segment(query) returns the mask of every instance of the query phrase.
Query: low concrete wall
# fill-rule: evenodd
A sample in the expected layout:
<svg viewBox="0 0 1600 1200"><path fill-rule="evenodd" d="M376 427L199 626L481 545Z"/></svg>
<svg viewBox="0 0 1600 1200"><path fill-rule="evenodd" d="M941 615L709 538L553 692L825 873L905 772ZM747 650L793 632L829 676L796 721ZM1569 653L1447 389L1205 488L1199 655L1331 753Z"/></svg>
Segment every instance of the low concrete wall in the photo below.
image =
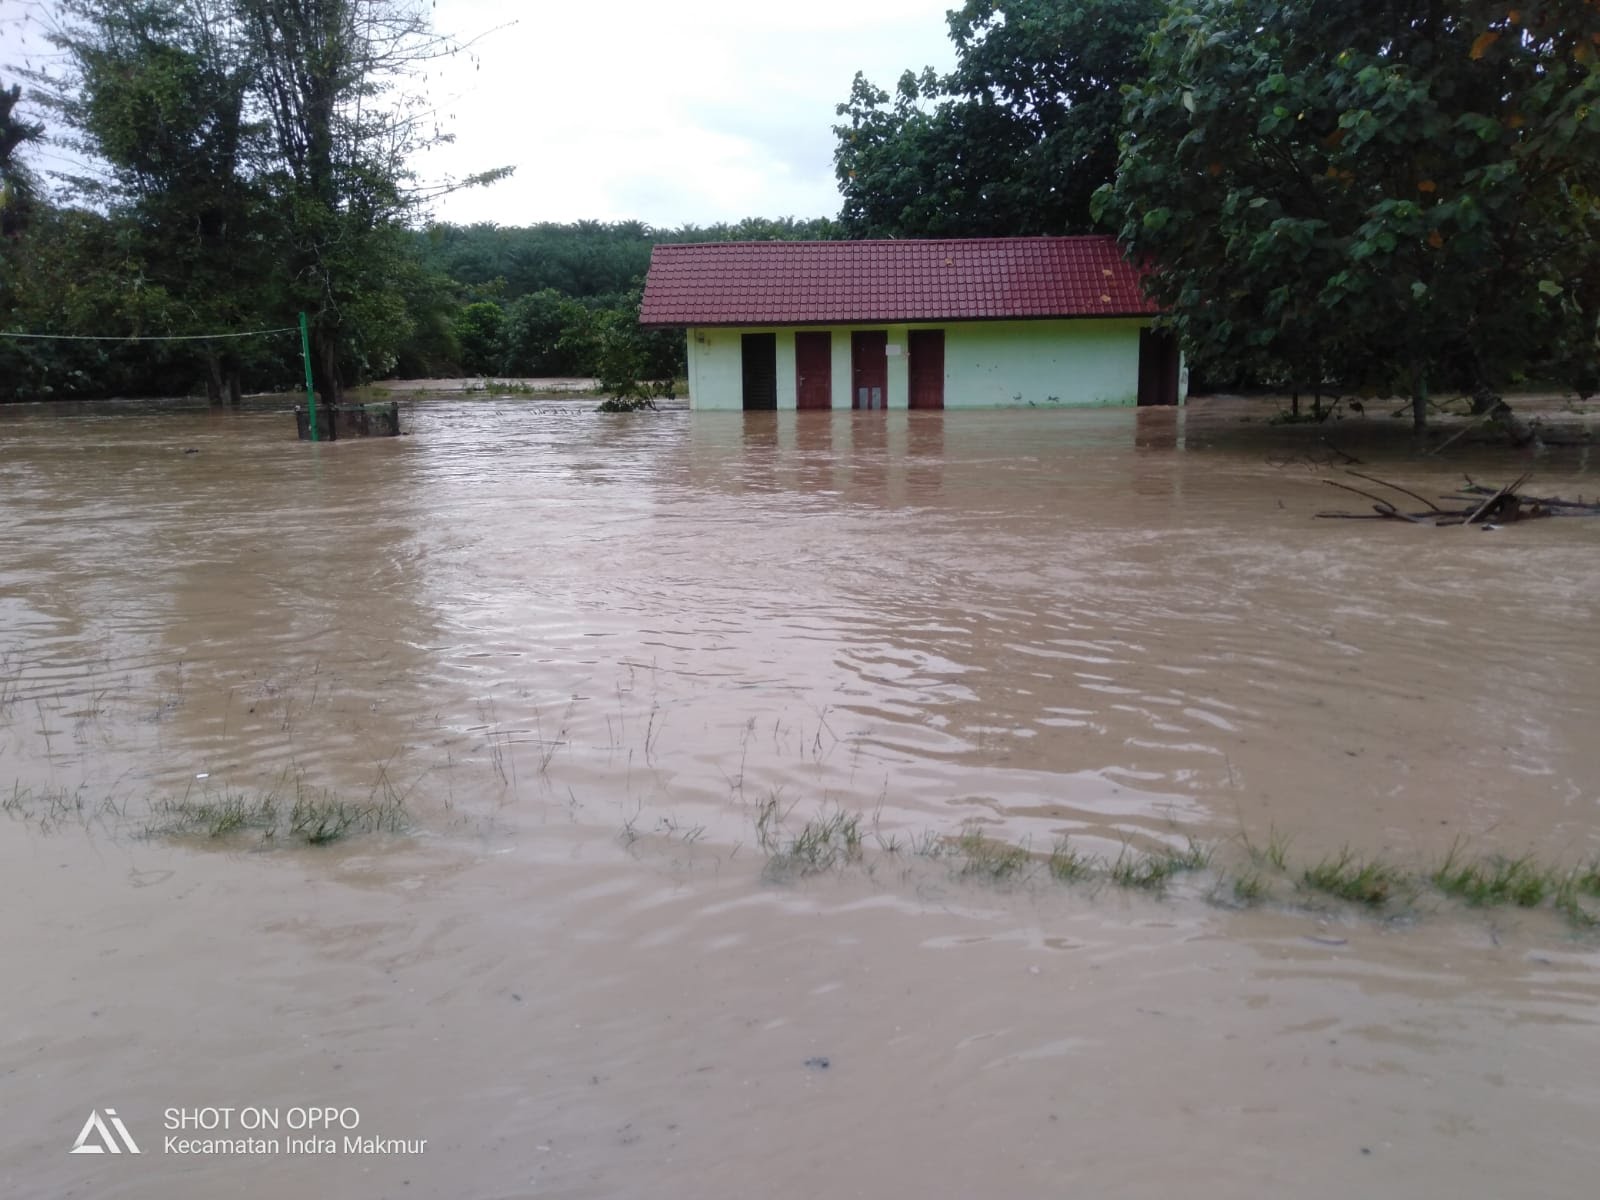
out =
<svg viewBox="0 0 1600 1200"><path fill-rule="evenodd" d="M337 440L349 438L400 436L398 401L357 405L318 406L316 415L319 440ZM309 440L310 430L309 414L305 408L297 406L295 410L297 435L300 440Z"/></svg>

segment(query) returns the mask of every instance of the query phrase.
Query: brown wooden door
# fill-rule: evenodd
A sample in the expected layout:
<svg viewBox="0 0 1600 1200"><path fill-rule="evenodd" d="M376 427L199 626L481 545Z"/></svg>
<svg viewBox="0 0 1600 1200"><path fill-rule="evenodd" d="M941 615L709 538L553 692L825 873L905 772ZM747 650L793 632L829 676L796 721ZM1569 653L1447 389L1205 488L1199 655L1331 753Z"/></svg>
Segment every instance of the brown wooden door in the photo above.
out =
<svg viewBox="0 0 1600 1200"><path fill-rule="evenodd" d="M831 383L832 361L831 332L802 331L795 334L797 408L801 410L826 410L831 408Z"/></svg>
<svg viewBox="0 0 1600 1200"><path fill-rule="evenodd" d="M1138 406L1157 406L1176 405L1178 401L1179 352L1175 336L1170 330L1145 328L1140 333L1139 351Z"/></svg>
<svg viewBox="0 0 1600 1200"><path fill-rule="evenodd" d="M887 403L887 334L885 330L852 332L852 409L884 409Z"/></svg>
<svg viewBox="0 0 1600 1200"><path fill-rule="evenodd" d="M914 409L944 409L944 330L914 330L909 333L908 349L909 361L909 408Z"/></svg>
<svg viewBox="0 0 1600 1200"><path fill-rule="evenodd" d="M772 333L741 335L743 409L748 410L775 410L777 406L776 383L776 335Z"/></svg>

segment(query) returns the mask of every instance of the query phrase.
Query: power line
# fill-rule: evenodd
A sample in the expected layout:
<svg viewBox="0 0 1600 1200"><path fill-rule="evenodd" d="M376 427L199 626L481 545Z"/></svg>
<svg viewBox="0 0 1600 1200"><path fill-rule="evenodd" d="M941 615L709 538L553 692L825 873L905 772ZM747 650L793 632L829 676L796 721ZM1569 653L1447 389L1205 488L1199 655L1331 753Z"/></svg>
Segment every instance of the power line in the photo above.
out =
<svg viewBox="0 0 1600 1200"><path fill-rule="evenodd" d="M283 327L271 329L231 333L184 335L114 336L42 334L0 331L0 338L39 340L71 340L117 342L147 342L208 340L250 337L297 331L297 327Z"/></svg>

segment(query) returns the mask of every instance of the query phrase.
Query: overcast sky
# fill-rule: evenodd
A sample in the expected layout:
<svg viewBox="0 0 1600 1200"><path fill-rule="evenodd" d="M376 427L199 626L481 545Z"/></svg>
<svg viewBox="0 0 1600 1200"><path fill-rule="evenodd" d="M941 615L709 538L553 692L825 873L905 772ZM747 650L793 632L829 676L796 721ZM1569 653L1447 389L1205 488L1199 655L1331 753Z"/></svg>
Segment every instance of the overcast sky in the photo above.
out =
<svg viewBox="0 0 1600 1200"><path fill-rule="evenodd" d="M953 0L811 0L803 5L744 0L695 0L691 3L590 0L516 5L497 0L437 0L436 28L465 36L492 27L521 11L517 25L486 36L474 49L476 63L458 62L430 86L453 120L457 143L431 156L441 169L457 175L496 165L515 165L515 176L490 188L456 195L440 205L440 216L457 221L490 220L507 224L554 220L638 218L660 227L762 216L833 216L840 205L832 167L834 106L845 100L857 69L887 88L906 67L953 65L944 14Z"/></svg>
<svg viewBox="0 0 1600 1200"><path fill-rule="evenodd" d="M639 219L663 228L753 217L836 215L840 203L832 171L834 106L846 99L856 70L888 89L903 69L953 65L944 14L956 0L815 0L790 6L758 0L564 0L560 3L495 0L435 0L434 27L464 38L486 33L470 53L432 72L424 85L457 139L417 163L424 176L460 176L503 164L515 167L514 176L491 187L460 192L437 203L436 217L461 223ZM17 58L23 31L10 17L41 0L0 0L1 61Z"/></svg>

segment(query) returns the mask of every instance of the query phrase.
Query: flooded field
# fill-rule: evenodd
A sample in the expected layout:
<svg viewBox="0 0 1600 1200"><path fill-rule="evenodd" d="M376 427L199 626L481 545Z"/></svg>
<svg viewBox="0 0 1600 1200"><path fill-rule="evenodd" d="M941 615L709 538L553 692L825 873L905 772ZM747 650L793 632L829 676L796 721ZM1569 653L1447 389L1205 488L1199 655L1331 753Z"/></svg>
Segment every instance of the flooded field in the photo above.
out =
<svg viewBox="0 0 1600 1200"><path fill-rule="evenodd" d="M6 881L0 985L0 1194L7 1197L1128 1196L1572 1195L1591 1189L1600 1077L1600 901L1470 904L1422 884L1445 857L1523 859L1553 880L1600 857L1600 520L1548 520L1488 531L1313 519L1362 502L1321 482L1340 476L1322 430L1244 425L1228 403L1171 411L596 416L580 405L443 398L415 404L401 440L302 446L284 413L180 411L153 406L0 409L0 877ZM1381 421L1345 421L1334 440L1365 469L1430 495L1535 469L1539 493L1594 497L1600 472L1585 450L1416 457ZM1305 871L1342 862L1398 870L1370 909L1306 885ZM142 1154L69 1154L88 1117L114 1108ZM1161 889L1112 878L1117 863L1183 863ZM283 1141L254 1155L183 1143L247 1136ZM291 1127L291 1113L344 1112L330 1133Z"/></svg>

